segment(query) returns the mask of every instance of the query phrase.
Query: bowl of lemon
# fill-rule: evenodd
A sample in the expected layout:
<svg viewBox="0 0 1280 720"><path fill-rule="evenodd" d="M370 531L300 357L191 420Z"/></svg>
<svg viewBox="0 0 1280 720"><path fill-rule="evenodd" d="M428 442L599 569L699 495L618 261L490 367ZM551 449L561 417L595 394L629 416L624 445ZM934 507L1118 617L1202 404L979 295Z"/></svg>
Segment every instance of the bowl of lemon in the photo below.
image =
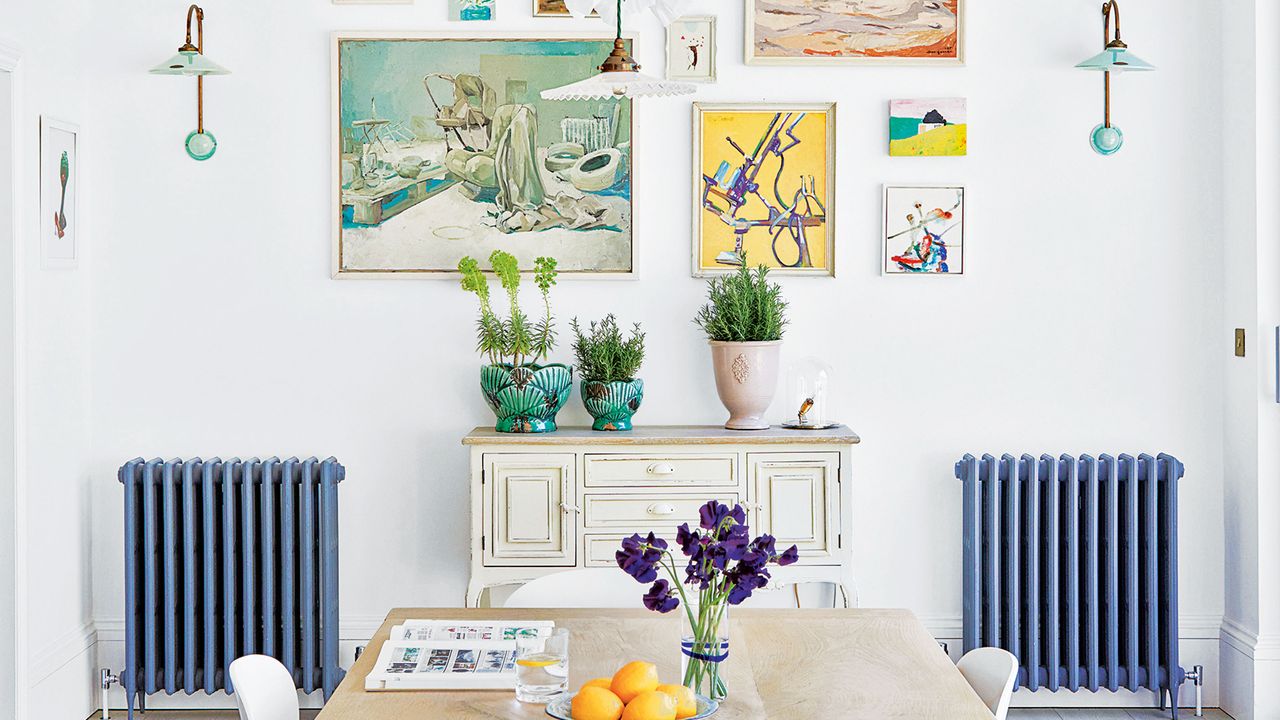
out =
<svg viewBox="0 0 1280 720"><path fill-rule="evenodd" d="M587 682L575 693L562 695L547 705L545 713L558 720L698 720L712 716L719 708L718 702L697 694L683 685L661 683L656 667L653 663L635 661L624 665L611 677L596 678Z"/></svg>

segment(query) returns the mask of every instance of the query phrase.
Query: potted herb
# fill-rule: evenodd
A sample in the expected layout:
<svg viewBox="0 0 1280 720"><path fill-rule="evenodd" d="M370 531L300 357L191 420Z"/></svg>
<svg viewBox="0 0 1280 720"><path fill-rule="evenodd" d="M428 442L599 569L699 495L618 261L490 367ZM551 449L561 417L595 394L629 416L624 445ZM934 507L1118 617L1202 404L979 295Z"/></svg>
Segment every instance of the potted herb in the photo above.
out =
<svg viewBox="0 0 1280 720"><path fill-rule="evenodd" d="M635 376L644 358L644 336L639 324L635 324L629 338L624 338L613 314L608 314L602 321L590 323L588 331L584 333L575 317L570 324L575 335L574 349L578 371L581 376L581 393L585 407L594 419L593 429L599 431L625 431L633 429L631 419L643 400L643 381Z"/></svg>
<svg viewBox="0 0 1280 720"><path fill-rule="evenodd" d="M780 285L768 281L768 268L762 265L753 270L744 265L732 273L708 281L708 301L693 321L706 332L710 345L718 395L731 415L724 427L735 430L759 430L768 428L770 424L761 417L770 405L776 391L778 372L778 358L786 320L787 302L782 298Z"/></svg>
<svg viewBox="0 0 1280 720"><path fill-rule="evenodd" d="M475 294L479 300L480 314L477 324L477 349L490 363L481 368L481 387L486 400L497 416L496 430L500 432L523 433L553 432L556 428L555 416L567 401L572 389L572 368L562 364L538 364L554 349L556 336L549 298L549 290L556 282L556 260L541 256L535 261L534 280L542 296L544 316L534 323L519 305L520 273L517 260L505 251L494 251L489 258L492 269L506 292L509 303L508 318L502 319L491 306L488 279L474 259L465 256L458 263L462 289Z"/></svg>

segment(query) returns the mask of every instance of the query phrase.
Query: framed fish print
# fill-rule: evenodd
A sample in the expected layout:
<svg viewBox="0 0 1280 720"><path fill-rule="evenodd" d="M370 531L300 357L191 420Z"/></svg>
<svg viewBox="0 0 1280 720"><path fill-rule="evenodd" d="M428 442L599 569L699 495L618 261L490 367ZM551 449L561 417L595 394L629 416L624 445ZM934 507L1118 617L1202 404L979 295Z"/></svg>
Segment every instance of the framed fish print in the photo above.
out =
<svg viewBox="0 0 1280 720"><path fill-rule="evenodd" d="M743 265L765 265L781 274L834 276L835 146L835 103L803 104L776 103L756 104L693 103L693 274L700 277L729 272Z"/></svg>
<svg viewBox="0 0 1280 720"><path fill-rule="evenodd" d="M80 179L83 175L79 153L79 129L77 125L42 115L40 127L40 192L40 254L42 268L76 268L79 256L80 219L78 213L78 206Z"/></svg>
<svg viewBox="0 0 1280 720"><path fill-rule="evenodd" d="M527 271L539 256L555 256L563 278L635 278L632 224L632 104L629 99L544 101L540 92L592 76L614 42L604 34L505 34L336 34L333 75L333 259L335 276L452 278L461 258L468 255L485 263L494 250L510 251Z"/></svg>
<svg viewBox="0 0 1280 720"><path fill-rule="evenodd" d="M963 275L965 271L965 187L957 185L908 185L884 187L883 275Z"/></svg>
<svg viewBox="0 0 1280 720"><path fill-rule="evenodd" d="M909 65L961 65L964 60L964 17L966 0L876 0L744 0L746 8L745 35L745 61L749 64L886 64Z"/></svg>
<svg viewBox="0 0 1280 720"><path fill-rule="evenodd" d="M697 82L716 82L716 18L711 16L682 17L673 21L667 28L667 62L666 75L668 79Z"/></svg>

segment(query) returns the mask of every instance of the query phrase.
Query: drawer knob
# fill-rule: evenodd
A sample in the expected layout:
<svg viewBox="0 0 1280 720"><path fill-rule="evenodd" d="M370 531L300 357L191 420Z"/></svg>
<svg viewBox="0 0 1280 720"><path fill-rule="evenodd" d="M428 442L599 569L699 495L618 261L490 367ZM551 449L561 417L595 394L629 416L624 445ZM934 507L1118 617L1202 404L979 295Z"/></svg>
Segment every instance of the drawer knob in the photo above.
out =
<svg viewBox="0 0 1280 720"><path fill-rule="evenodd" d="M647 471L650 475L667 476L672 475L676 472L674 466L668 463L655 463L648 466Z"/></svg>
<svg viewBox="0 0 1280 720"><path fill-rule="evenodd" d="M579 506L571 505L561 502L560 507L564 513L582 513L582 510Z"/></svg>
<svg viewBox="0 0 1280 720"><path fill-rule="evenodd" d="M676 512L676 508L672 505L667 503L656 503L651 505L647 508L647 512L652 515L659 516L668 516L673 514Z"/></svg>

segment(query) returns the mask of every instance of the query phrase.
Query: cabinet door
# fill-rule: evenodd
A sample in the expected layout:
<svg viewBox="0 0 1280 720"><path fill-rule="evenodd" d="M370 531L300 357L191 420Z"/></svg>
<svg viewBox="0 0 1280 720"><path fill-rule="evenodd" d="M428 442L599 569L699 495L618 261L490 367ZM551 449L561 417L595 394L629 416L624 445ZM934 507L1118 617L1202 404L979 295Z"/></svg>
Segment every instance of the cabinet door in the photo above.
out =
<svg viewBox="0 0 1280 720"><path fill-rule="evenodd" d="M794 544L800 549L800 564L830 564L840 539L837 535L839 526L839 494L838 489L839 453L754 453L748 455L756 513L756 524L753 533L767 533L776 537L779 550Z"/></svg>
<svg viewBox="0 0 1280 720"><path fill-rule="evenodd" d="M487 532L485 564L493 566L521 566L530 565L573 566L576 561L576 510L573 501L575 491L574 456L570 454L529 455L498 454L485 456L485 481L489 516L484 524Z"/></svg>

